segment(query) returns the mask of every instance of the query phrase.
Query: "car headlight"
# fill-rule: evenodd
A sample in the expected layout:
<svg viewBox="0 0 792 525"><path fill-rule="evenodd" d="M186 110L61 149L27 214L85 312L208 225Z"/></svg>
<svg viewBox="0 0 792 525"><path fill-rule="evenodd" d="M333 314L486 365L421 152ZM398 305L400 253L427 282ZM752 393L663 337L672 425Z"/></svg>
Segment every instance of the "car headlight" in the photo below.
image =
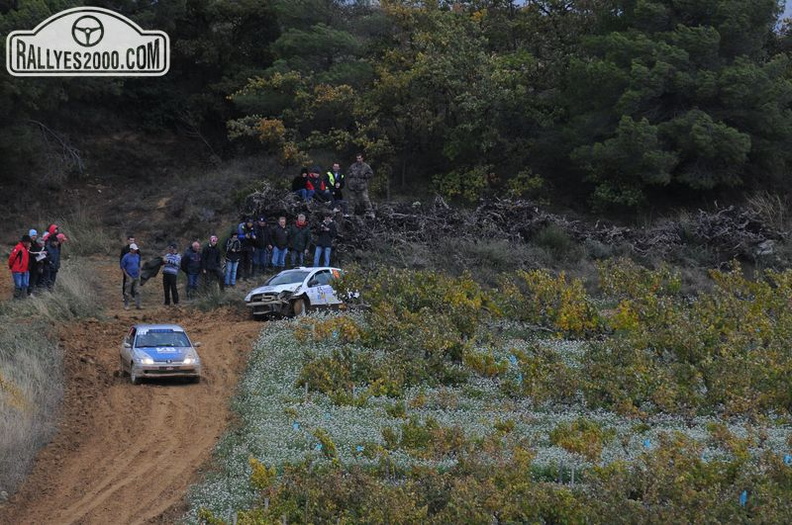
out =
<svg viewBox="0 0 792 525"><path fill-rule="evenodd" d="M198 362L198 358L194 356L187 356L182 363L186 365L195 364Z"/></svg>
<svg viewBox="0 0 792 525"><path fill-rule="evenodd" d="M136 351L134 357L135 361L144 365L153 365L154 361L152 357L145 353L140 351Z"/></svg>

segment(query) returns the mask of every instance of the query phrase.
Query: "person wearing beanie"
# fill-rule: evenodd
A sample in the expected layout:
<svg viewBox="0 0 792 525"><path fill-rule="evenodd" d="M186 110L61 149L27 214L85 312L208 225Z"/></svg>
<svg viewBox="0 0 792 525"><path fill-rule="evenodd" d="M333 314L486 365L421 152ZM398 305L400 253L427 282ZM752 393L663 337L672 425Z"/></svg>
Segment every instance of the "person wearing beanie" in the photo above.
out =
<svg viewBox="0 0 792 525"><path fill-rule="evenodd" d="M34 291L42 289L46 286L45 271L47 252L45 249L45 242L36 236L31 238L31 244L29 250L29 283L27 291L28 296L32 296Z"/></svg>
<svg viewBox="0 0 792 525"><path fill-rule="evenodd" d="M49 225L47 229L44 233L41 238L45 240L45 243L51 237L56 236L59 232L59 228L57 224L53 223Z"/></svg>
<svg viewBox="0 0 792 525"><path fill-rule="evenodd" d="M31 242L31 238L28 234L24 234L21 238L12 251L8 260L8 266L12 274L14 285L14 293L13 298L20 299L26 296L29 285L29 259L30 261L29 249Z"/></svg>
<svg viewBox="0 0 792 525"><path fill-rule="evenodd" d="M30 229L28 235L30 238L29 256L28 277L28 286L26 291L27 295L32 295L33 290L38 286L42 274L43 266L40 256L44 251L43 245L38 243L38 233L36 229Z"/></svg>
<svg viewBox="0 0 792 525"><path fill-rule="evenodd" d="M214 286L214 282L218 283L221 292L224 290L224 276L222 266L222 255L220 249L217 244L218 242L218 237L212 234L209 239L209 243L203 247L201 261L204 284L207 289Z"/></svg>
<svg viewBox="0 0 792 525"><path fill-rule="evenodd" d="M122 257L120 264L121 269L125 277L125 283L123 299L124 301L124 309L129 310L129 301L130 295L135 301L136 309L141 309L140 279L141 275L141 258L137 244L133 243L129 243L129 252Z"/></svg>
<svg viewBox="0 0 792 525"><path fill-rule="evenodd" d="M265 217L261 216L258 219L254 227L254 235L253 272L253 276L259 275L264 273L266 268L270 265L271 259L271 253L272 249L270 235L270 229Z"/></svg>
<svg viewBox="0 0 792 525"><path fill-rule="evenodd" d="M62 234L50 235L45 245L46 258L44 268L44 285L50 290L54 287L61 262Z"/></svg>

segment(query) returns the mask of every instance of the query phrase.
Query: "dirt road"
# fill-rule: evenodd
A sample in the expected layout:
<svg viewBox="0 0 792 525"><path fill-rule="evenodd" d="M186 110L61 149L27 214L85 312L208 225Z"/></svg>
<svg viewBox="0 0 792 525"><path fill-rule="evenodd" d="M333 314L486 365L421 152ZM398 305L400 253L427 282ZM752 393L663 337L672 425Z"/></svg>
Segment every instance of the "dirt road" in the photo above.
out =
<svg viewBox="0 0 792 525"><path fill-rule="evenodd" d="M251 347L263 325L229 311L204 313L185 307L161 307L161 281L155 278L144 297L144 311L119 309L119 287L116 266L106 263L96 269L108 275L107 288L100 290L101 300L108 305L108 321L89 320L63 329L60 341L64 350L67 381L62 417L57 436L40 453L30 476L8 503L0 508L0 524L103 524L173 523L185 510L184 498L188 485L194 481L229 420L228 402ZM134 386L118 374L118 348L123 334L135 322L175 322L185 327L194 341L200 341L205 377L199 384L164 381Z"/></svg>

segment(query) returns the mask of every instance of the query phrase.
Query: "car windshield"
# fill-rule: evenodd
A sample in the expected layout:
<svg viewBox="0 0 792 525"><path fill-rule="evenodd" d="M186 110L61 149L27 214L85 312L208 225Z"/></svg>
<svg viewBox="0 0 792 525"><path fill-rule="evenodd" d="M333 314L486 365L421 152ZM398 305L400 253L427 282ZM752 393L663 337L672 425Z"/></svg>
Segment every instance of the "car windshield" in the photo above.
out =
<svg viewBox="0 0 792 525"><path fill-rule="evenodd" d="M299 270L289 270L280 273L272 277L266 284L269 286L273 286L298 283L303 282L310 272L311 271Z"/></svg>
<svg viewBox="0 0 792 525"><path fill-rule="evenodd" d="M135 341L135 347L139 348L154 347L186 347L190 346L189 340L184 332L149 332L138 335Z"/></svg>

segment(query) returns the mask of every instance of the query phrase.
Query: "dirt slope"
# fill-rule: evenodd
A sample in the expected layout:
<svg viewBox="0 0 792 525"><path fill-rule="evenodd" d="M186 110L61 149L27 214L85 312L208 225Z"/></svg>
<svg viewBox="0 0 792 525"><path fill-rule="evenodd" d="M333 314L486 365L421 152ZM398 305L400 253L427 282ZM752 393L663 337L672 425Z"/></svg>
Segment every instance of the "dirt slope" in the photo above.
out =
<svg viewBox="0 0 792 525"><path fill-rule="evenodd" d="M251 347L263 324L241 319L238 313L225 312L201 313L186 307L161 307L161 282L158 278L146 285L143 311L121 310L118 271L112 261L97 262L97 270L108 276L106 288L99 290L102 301L108 305L108 321L90 320L64 328L61 337L65 355L67 382L62 418L57 435L39 454L32 473L18 492L0 511L0 524L101 524L172 523L185 511L184 496L229 420L228 402ZM118 349L123 334L134 322L175 322L185 327L193 340L202 342L201 355L204 362L204 380L198 384L164 381L134 386L118 374Z"/></svg>

